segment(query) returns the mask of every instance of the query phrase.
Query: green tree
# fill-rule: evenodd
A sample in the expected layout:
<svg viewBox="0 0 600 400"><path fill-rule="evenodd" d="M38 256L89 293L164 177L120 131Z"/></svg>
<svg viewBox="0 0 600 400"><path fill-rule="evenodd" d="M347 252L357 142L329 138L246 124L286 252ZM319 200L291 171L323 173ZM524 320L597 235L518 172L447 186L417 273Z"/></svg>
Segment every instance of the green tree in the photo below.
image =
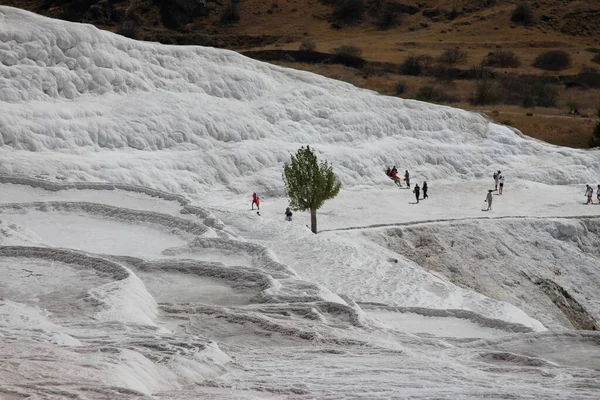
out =
<svg viewBox="0 0 600 400"><path fill-rule="evenodd" d="M317 234L317 210L323 205L326 200L334 198L340 191L341 185L337 180L331 166L326 162L319 162L315 153L311 150L309 146L303 146L295 154L291 156L291 162L284 165L283 172L283 179L286 189L286 193L290 200L291 208L297 211L303 211L310 210L311 214L311 229L313 233Z"/></svg>
<svg viewBox="0 0 600 400"><path fill-rule="evenodd" d="M589 143L590 147L600 147L600 122L598 122L594 129L593 134L589 141Z"/></svg>

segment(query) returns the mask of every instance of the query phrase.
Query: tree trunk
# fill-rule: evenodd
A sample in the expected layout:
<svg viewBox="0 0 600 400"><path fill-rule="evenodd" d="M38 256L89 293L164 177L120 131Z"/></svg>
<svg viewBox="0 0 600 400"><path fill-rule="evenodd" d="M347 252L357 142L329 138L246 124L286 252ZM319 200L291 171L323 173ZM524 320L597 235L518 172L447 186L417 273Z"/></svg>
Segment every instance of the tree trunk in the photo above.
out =
<svg viewBox="0 0 600 400"><path fill-rule="evenodd" d="M316 234L317 234L317 210L315 209L311 209L311 231Z"/></svg>

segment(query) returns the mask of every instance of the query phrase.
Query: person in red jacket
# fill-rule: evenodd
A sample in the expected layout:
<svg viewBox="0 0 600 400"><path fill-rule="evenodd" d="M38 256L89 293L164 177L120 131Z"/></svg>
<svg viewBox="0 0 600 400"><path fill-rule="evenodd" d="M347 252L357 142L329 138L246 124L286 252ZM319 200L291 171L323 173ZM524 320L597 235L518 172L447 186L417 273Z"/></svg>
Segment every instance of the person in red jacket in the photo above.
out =
<svg viewBox="0 0 600 400"><path fill-rule="evenodd" d="M259 204L260 206L260 200L256 193L254 192L252 195L252 202L251 209L254 210L254 205L258 206L257 207L257 210L260 210Z"/></svg>

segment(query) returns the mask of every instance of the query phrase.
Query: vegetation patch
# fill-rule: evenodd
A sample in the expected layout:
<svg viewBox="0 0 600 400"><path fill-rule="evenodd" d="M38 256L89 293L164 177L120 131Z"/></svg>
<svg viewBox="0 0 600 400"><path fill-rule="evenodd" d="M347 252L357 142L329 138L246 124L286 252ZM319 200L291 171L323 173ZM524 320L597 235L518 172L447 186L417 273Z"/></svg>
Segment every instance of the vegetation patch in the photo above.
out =
<svg viewBox="0 0 600 400"><path fill-rule="evenodd" d="M567 68L571 65L571 59L570 55L566 52L562 50L552 50L540 54L536 58L533 64L534 67L545 70L550 71L558 71L563 70Z"/></svg>
<svg viewBox="0 0 600 400"><path fill-rule="evenodd" d="M488 53L487 57L483 60L483 64L487 66L493 67L506 68L516 68L520 66L521 62L518 56L514 52L510 51L498 51Z"/></svg>
<svg viewBox="0 0 600 400"><path fill-rule="evenodd" d="M500 102L502 98L497 84L493 80L485 76L477 82L475 88L472 103L476 105L484 105L495 104Z"/></svg>
<svg viewBox="0 0 600 400"><path fill-rule="evenodd" d="M379 29L384 30L391 29L396 27L400 25L401 19L401 14L400 10L396 7L395 3L387 2L381 7L376 10L376 20L375 24Z"/></svg>
<svg viewBox="0 0 600 400"><path fill-rule="evenodd" d="M225 5L220 15L220 22L226 24L231 24L239 22L241 18L240 16L239 5L237 0L232 0Z"/></svg>
<svg viewBox="0 0 600 400"><path fill-rule="evenodd" d="M460 99L456 96L451 95L447 93L442 89L438 87L430 86L424 86L419 89L414 97L418 100L429 102L438 103L447 103L458 102Z"/></svg>
<svg viewBox="0 0 600 400"><path fill-rule="evenodd" d="M450 65L461 64L465 63L468 57L466 52L457 48L454 48L445 50L437 59L437 62L443 64Z"/></svg>
<svg viewBox="0 0 600 400"><path fill-rule="evenodd" d="M528 1L522 0L516 7L513 11L511 15L511 21L515 23L520 24L527 26L533 25L534 21L534 16L532 8Z"/></svg>
<svg viewBox="0 0 600 400"><path fill-rule="evenodd" d="M425 74L426 70L430 67L433 61L433 57L426 55L411 55L401 64L400 69L401 73L407 75L419 76Z"/></svg>

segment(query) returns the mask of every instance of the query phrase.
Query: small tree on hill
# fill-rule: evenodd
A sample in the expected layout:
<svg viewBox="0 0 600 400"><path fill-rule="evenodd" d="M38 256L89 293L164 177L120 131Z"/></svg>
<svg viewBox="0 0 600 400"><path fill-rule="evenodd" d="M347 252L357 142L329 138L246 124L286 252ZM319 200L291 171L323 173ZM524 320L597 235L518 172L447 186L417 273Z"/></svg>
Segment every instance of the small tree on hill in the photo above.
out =
<svg viewBox="0 0 600 400"><path fill-rule="evenodd" d="M340 190L341 185L337 180L331 166L326 162L318 162L317 157L313 151L307 146L303 146L295 154L291 156L291 162L284 165L283 174L283 179L286 189L286 193L290 200L290 204L293 210L302 211L310 210L311 214L311 229L313 233L317 234L317 219L316 214L318 209L323 205L326 200L336 197Z"/></svg>
<svg viewBox="0 0 600 400"><path fill-rule="evenodd" d="M589 143L590 147L600 147L600 122L598 122L593 132L593 134L589 141Z"/></svg>
<svg viewBox="0 0 600 400"><path fill-rule="evenodd" d="M527 26L531 26L534 22L534 15L532 9L527 0L522 0L517 6L514 10L511 15L511 20L512 22L521 24Z"/></svg>

